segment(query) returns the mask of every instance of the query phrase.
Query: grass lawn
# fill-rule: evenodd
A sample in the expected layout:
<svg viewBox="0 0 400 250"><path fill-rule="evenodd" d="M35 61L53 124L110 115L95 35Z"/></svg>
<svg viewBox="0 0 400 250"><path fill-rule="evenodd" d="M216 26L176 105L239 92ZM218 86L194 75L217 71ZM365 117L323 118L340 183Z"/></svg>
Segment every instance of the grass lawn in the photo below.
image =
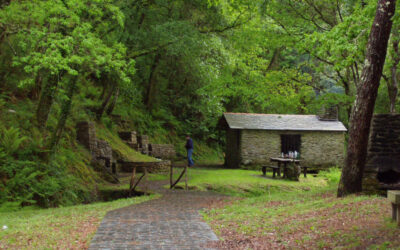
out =
<svg viewBox="0 0 400 250"><path fill-rule="evenodd" d="M0 250L1 249L78 249L87 248L103 217L108 211L138 203L157 197L157 195L144 196L126 199L122 199L110 202L98 203L60 208L44 209L35 209L29 208L11 212L0 212ZM6 231L1 229L5 225L9 228Z"/></svg>
<svg viewBox="0 0 400 250"><path fill-rule="evenodd" d="M261 171L208 168L195 168L188 171L190 189L216 191L232 197L225 202L211 205L211 207L202 211L204 217L222 241L210 246L225 249L280 249L284 248L297 249L331 249L335 248L346 249L400 249L400 231L390 219L391 213L391 206L384 197L360 195L337 199L336 191L341 171L333 169L329 172L320 173L317 178L310 175L306 178L301 177L299 182L271 178L271 173L267 173L267 177L262 177ZM111 202L52 209L23 210L15 212L0 213L0 226L7 225L10 229L0 231L0 248L27 248L34 249L57 248L83 248L87 247L101 220L107 211L148 200L158 195L119 200ZM113 185L106 188L117 189L127 189L130 176L126 176L120 185ZM169 180L169 174L151 174L148 180ZM176 169L174 177L176 179L182 169Z"/></svg>
<svg viewBox="0 0 400 250"><path fill-rule="evenodd" d="M211 226L220 238L220 242L212 246L227 249L254 249L297 248L313 249L324 248L339 248L352 249L356 248L387 249L400 249L400 231L390 219L391 214L390 205L385 197L369 196L350 196L340 199L336 198L336 190L340 175L339 170L322 173L317 177L302 178L297 182L261 177L261 171L235 170L224 170L190 169L189 176L189 186L202 190L206 189L213 190L229 195L242 197L219 207L203 211L204 218Z"/></svg>
<svg viewBox="0 0 400 250"><path fill-rule="evenodd" d="M328 172L322 172L316 177L310 175L306 178L301 177L299 182L270 178L271 173L267 173L267 177L261 177L261 171L242 170L193 168L189 170L189 187L198 190L212 190L237 198L202 212L205 219L217 234L222 241L210 246L225 249L280 249L284 248L297 249L400 249L400 232L395 223L391 221L391 207L386 198L377 196L354 195L343 198L336 198L336 191L340 176L340 170L334 169ZM153 175L154 180L167 179L167 175ZM175 179L179 173L174 174ZM179 186L184 187L183 182Z"/></svg>
<svg viewBox="0 0 400 250"><path fill-rule="evenodd" d="M301 191L306 191L315 188L322 188L327 186L327 181L325 178L317 177L316 178L310 175L306 178L301 177L299 182L284 180L277 178L274 180L269 172L266 177L261 176L261 171L234 169L216 169L212 168L208 169L203 168L201 169L194 168L188 170L189 187L204 191L207 190L211 190L228 195L233 196L250 197L262 195L270 193L280 192ZM183 182L179 185L183 187ZM175 173L176 177L179 173Z"/></svg>

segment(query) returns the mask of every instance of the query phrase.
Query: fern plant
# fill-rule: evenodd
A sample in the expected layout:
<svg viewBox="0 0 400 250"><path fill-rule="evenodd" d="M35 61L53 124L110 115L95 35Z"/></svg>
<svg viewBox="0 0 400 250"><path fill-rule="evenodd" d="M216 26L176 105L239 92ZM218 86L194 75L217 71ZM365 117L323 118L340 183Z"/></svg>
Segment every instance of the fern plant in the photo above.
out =
<svg viewBox="0 0 400 250"><path fill-rule="evenodd" d="M27 138L26 136L22 136L20 132L19 128L10 128L8 129L4 127L0 128L0 146L8 155L12 155L17 152L21 145Z"/></svg>

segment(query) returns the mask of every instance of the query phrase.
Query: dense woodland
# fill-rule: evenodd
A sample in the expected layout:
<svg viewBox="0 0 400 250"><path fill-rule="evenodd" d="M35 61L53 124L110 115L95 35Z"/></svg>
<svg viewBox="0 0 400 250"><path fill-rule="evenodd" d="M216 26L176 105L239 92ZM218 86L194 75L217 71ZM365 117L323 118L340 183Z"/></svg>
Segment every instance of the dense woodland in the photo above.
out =
<svg viewBox="0 0 400 250"><path fill-rule="evenodd" d="M155 140L179 144L186 133L190 133L195 140L217 150L221 144L217 123L223 112L244 112L298 114L315 114L328 105L339 106L339 119L347 126L365 63L367 43L377 5L376 0L280 0L74 0L1 0L0 8L0 202L17 206L35 204L46 207L92 201L97 176L87 166L89 155L76 143L74 125L81 120L94 120L113 132L123 127L148 134ZM377 113L397 112L398 106L398 65L400 61L399 41L399 19L396 11L389 41L387 54L375 107Z"/></svg>

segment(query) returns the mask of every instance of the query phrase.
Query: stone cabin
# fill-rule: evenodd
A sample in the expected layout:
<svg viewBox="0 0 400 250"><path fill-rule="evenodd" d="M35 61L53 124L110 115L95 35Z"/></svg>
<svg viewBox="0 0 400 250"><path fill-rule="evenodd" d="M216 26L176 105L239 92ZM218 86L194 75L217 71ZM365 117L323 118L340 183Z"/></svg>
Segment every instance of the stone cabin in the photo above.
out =
<svg viewBox="0 0 400 250"><path fill-rule="evenodd" d="M324 117L315 115L290 115L268 114L234 113L225 113L220 121L220 127L226 130L226 140L225 163L228 168L237 168L241 165L249 165L270 164L270 157L279 157L282 152L286 154L290 151L295 151L300 152L301 165L316 169L320 169L335 166L343 166L345 150L344 146L346 129L342 123L336 119L324 119Z"/></svg>

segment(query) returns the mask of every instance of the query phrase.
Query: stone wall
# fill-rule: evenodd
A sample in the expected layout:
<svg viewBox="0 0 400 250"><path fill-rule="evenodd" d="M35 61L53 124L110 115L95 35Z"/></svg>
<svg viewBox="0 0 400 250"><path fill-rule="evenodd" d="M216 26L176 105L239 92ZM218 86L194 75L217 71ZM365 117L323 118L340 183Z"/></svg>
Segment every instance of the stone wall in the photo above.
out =
<svg viewBox="0 0 400 250"><path fill-rule="evenodd" d="M136 149L138 146L137 135L136 131L120 131L122 132L118 132L119 137L129 146L134 149Z"/></svg>
<svg viewBox="0 0 400 250"><path fill-rule="evenodd" d="M141 135L137 136L137 138L138 143L139 147L139 148L142 154L144 154L148 155L149 153L149 143L150 145L149 137L146 135Z"/></svg>
<svg viewBox="0 0 400 250"><path fill-rule="evenodd" d="M95 124L92 122L88 122L84 121L86 122L81 122L77 123L76 127L77 135L77 141L85 147L91 153L92 157L92 165L97 166L95 165L100 165L104 169L112 173L116 173L115 159L113 158L113 154L112 149L109 143L103 140L97 139L96 136ZM111 181L115 181L115 179L111 177Z"/></svg>
<svg viewBox="0 0 400 250"><path fill-rule="evenodd" d="M400 114L378 114L373 117L371 124L371 129L369 141L367 160L363 176L363 191L367 193L383 193L388 189L400 189Z"/></svg>
<svg viewBox="0 0 400 250"><path fill-rule="evenodd" d="M150 155L157 158L164 159L172 159L176 157L176 152L174 146L171 144L149 144L149 147Z"/></svg>
<svg viewBox="0 0 400 250"><path fill-rule="evenodd" d="M133 168L133 167L137 167L137 171L138 173L143 172L143 168L146 168L149 173L165 173L170 171L171 161L167 160L166 161L150 162L122 162L124 161L119 162L121 169L121 171L126 172L132 172Z"/></svg>
<svg viewBox="0 0 400 250"><path fill-rule="evenodd" d="M86 122L81 122L77 123L76 127L77 137L77 141L81 144L87 149L91 152L95 149L97 145L96 138L95 124L92 122L88 122L84 121Z"/></svg>
<svg viewBox="0 0 400 250"><path fill-rule="evenodd" d="M302 162L302 165L314 168L319 169L335 166L342 166L344 159L344 144L345 138L343 132L316 132L292 131L288 132L284 131L247 130L246 130L242 130L240 141L241 141L240 150L241 164L245 165L266 164L270 164L270 157L276 157L281 155L281 134L301 134L301 145L300 154Z"/></svg>
<svg viewBox="0 0 400 250"><path fill-rule="evenodd" d="M344 163L345 151L345 132L306 132L302 134L301 159L303 159L302 164L305 166L310 166L314 168L325 168L329 167L336 166L342 167Z"/></svg>

